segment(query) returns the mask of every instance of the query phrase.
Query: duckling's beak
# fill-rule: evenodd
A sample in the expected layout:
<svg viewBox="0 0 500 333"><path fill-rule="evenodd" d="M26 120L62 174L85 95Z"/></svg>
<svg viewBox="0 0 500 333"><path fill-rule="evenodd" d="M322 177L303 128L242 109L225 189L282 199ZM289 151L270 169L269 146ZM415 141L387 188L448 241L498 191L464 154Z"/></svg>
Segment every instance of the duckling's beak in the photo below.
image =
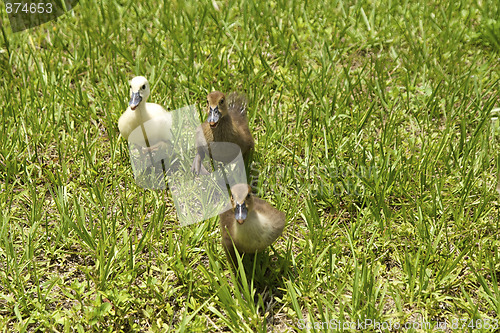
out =
<svg viewBox="0 0 500 333"><path fill-rule="evenodd" d="M131 110L135 110L141 101L142 101L142 97L140 96L139 92L133 92L130 100L129 105L131 109Z"/></svg>
<svg viewBox="0 0 500 333"><path fill-rule="evenodd" d="M236 221L240 224L243 224L247 216L248 211L245 203L244 201L242 204L236 204L235 211L235 217Z"/></svg>
<svg viewBox="0 0 500 333"><path fill-rule="evenodd" d="M210 105L209 107L209 112L207 120L211 128L216 128L219 120L222 115L219 109L217 105L214 109Z"/></svg>

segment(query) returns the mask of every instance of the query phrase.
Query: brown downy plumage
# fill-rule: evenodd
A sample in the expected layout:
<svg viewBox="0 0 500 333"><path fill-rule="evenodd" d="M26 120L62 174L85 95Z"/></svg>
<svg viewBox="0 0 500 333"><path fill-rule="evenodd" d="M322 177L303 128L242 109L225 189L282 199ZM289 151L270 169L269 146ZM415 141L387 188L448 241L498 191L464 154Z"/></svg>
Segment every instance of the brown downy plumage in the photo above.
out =
<svg viewBox="0 0 500 333"><path fill-rule="evenodd" d="M237 93L232 93L227 97L222 93L218 91L214 91L207 96L208 104L207 110L208 114L207 120L198 127L196 134L196 141L197 153L194 159L192 167L192 171L198 174L208 174L208 172L202 164L202 161L208 152L208 145L210 148L210 154L214 160L228 163L236 158L240 149L245 161L250 151L254 146L254 141L249 129L246 108L247 102L245 96ZM236 145L226 144L231 143Z"/></svg>
<svg viewBox="0 0 500 333"><path fill-rule="evenodd" d="M250 186L246 184L236 184L231 189L232 196L231 197L232 208L220 215L220 224L222 239L222 244L229 259L234 268L236 265L235 247L241 253L253 253L262 251L269 246L281 235L285 225L286 215L265 201L254 196L251 192Z"/></svg>

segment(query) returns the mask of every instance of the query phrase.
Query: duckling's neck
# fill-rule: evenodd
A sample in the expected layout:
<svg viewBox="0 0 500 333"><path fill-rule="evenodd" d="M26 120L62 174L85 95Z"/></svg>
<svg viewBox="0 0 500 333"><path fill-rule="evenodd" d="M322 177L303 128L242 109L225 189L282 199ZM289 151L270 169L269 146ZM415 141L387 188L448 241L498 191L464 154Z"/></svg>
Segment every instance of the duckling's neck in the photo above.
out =
<svg viewBox="0 0 500 333"><path fill-rule="evenodd" d="M232 125L232 123L229 116L224 116L223 118L222 116L219 122L219 125L213 130L217 130L220 129L224 127L227 127Z"/></svg>
<svg viewBox="0 0 500 333"><path fill-rule="evenodd" d="M141 102L136 108L135 111L136 113L141 114L146 110L146 104L145 102Z"/></svg>
<svg viewBox="0 0 500 333"><path fill-rule="evenodd" d="M229 116L226 116L221 118L217 127L213 129L211 129L214 137L215 141L226 141L233 136L234 131L234 127L232 122Z"/></svg>
<svg viewBox="0 0 500 333"><path fill-rule="evenodd" d="M146 103L140 103L136 108L134 111L135 113L135 115L139 121L142 121L144 116L146 115Z"/></svg>
<svg viewBox="0 0 500 333"><path fill-rule="evenodd" d="M235 220L233 225L232 236L239 250L245 252L253 252L262 250L272 243L273 239L272 240L273 230L272 223L269 219L254 211L250 211L247 218L243 224L238 224Z"/></svg>

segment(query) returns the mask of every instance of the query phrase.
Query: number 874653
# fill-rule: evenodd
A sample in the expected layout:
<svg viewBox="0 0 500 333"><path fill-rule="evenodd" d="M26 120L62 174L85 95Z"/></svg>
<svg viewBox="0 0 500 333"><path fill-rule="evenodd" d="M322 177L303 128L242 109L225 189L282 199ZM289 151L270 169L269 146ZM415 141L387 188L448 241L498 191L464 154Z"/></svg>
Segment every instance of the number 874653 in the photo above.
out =
<svg viewBox="0 0 500 333"><path fill-rule="evenodd" d="M13 3L5 2L7 14L15 14L19 13L34 14L52 13L53 8L52 7L52 3L29 3L31 4L25 3Z"/></svg>

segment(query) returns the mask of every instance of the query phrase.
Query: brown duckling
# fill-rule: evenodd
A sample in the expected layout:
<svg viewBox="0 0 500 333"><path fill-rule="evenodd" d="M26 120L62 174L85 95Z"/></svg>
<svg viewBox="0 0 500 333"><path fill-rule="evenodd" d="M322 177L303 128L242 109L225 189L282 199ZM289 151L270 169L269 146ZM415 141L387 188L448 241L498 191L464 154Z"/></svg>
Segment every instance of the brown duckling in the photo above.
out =
<svg viewBox="0 0 500 333"><path fill-rule="evenodd" d="M232 208L220 214L220 224L222 239L222 244L228 257L232 262L234 268L237 262L234 247L241 253L253 253L262 251L269 246L281 235L285 225L286 215L265 201L254 196L251 192L251 187L246 184L236 184L231 189L231 200Z"/></svg>
<svg viewBox="0 0 500 333"><path fill-rule="evenodd" d="M208 115L206 121L199 126L196 133L196 142L197 152L192 165L192 171L198 174L208 174L208 172L202 164L203 159L208 152L209 146L211 156L214 160L229 163L235 159L241 150L244 160L248 159L249 152L254 146L254 140L250 132L246 110L247 101L243 94L231 93L227 98L222 92L214 91L207 95L208 105L207 109Z"/></svg>

